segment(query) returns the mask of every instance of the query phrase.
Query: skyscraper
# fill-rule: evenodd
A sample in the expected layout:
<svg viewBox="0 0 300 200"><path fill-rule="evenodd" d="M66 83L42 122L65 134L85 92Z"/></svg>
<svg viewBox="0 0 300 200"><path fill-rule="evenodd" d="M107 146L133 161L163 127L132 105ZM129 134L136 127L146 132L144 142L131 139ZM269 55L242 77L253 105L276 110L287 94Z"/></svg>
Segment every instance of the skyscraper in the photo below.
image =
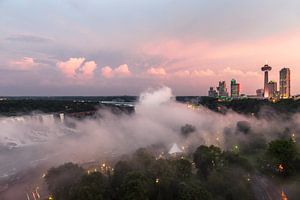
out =
<svg viewBox="0 0 300 200"><path fill-rule="evenodd" d="M233 79L231 81L231 97L236 98L234 97L239 97L240 93L240 84L235 81L237 80Z"/></svg>
<svg viewBox="0 0 300 200"><path fill-rule="evenodd" d="M290 83L290 69L288 68L284 68L280 70L280 98L281 98L285 99L290 97L291 94L290 93L291 86Z"/></svg>
<svg viewBox="0 0 300 200"><path fill-rule="evenodd" d="M211 86L208 92L208 96L210 97L214 97L215 99L218 95L217 91L212 87Z"/></svg>
<svg viewBox="0 0 300 200"><path fill-rule="evenodd" d="M264 97L267 98L269 97L269 91L268 88L269 90L268 82L269 84L268 76L268 72L271 71L272 67L266 64L260 69L264 72Z"/></svg>
<svg viewBox="0 0 300 200"><path fill-rule="evenodd" d="M269 96L267 97L272 98L274 98L278 96L277 93L278 95L277 88L277 82L273 81L270 81L268 84L268 88Z"/></svg>
<svg viewBox="0 0 300 200"><path fill-rule="evenodd" d="M219 93L219 96L222 97L228 97L227 87L226 86L226 82L224 81L220 81L219 83L219 87L218 85L217 89Z"/></svg>

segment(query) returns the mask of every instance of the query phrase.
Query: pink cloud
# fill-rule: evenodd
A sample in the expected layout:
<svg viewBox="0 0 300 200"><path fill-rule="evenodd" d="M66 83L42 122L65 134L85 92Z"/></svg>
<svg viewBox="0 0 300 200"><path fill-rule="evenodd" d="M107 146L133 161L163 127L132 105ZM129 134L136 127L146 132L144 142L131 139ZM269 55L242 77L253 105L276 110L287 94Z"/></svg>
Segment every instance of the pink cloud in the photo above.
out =
<svg viewBox="0 0 300 200"><path fill-rule="evenodd" d="M92 77L94 74L94 72L97 67L97 65L95 61L88 61L90 62L85 62L83 66L82 67L82 71L84 76L87 77Z"/></svg>
<svg viewBox="0 0 300 200"><path fill-rule="evenodd" d="M292 93L299 93L300 89L300 80L295 77L300 77L300 68L296 67L300 65L300 58L298 54L300 41L300 30L296 29L285 32L277 33L264 38L257 38L249 40L242 40L220 42L206 41L199 38L197 40L163 39L143 44L140 49L144 55L159 61L156 65L168 71L167 76L172 78L179 77L183 78L198 77L202 77L202 79L193 79L194 83L199 84L205 82L212 84L221 80L229 81L233 78L239 79L244 88L246 93L254 93L256 89L262 87L263 76L260 67L268 60L273 69L270 73L271 78L278 81L279 77L278 72L283 67L289 67L293 73L292 78ZM172 84L176 87L180 87L179 82L174 81ZM212 71L206 70L207 66Z"/></svg>
<svg viewBox="0 0 300 200"><path fill-rule="evenodd" d="M63 62L63 61L57 63L58 68L67 76L70 77L75 77L77 72L76 71L78 70L85 60L85 58L81 57L79 58L71 58L67 61Z"/></svg>
<svg viewBox="0 0 300 200"><path fill-rule="evenodd" d="M64 74L68 77L75 78L91 78L94 74L94 72L97 67L97 65L95 61L91 61L85 62L86 59L84 57L80 57L78 58L70 58L69 60L65 61L61 61L57 63L57 66L61 71Z"/></svg>
<svg viewBox="0 0 300 200"><path fill-rule="evenodd" d="M245 71L237 69L233 69L230 67L225 67L227 68L223 69L222 73L225 73L229 75L238 76L247 76L245 77L253 76L260 77L261 75L262 74L257 71Z"/></svg>
<svg viewBox="0 0 300 200"><path fill-rule="evenodd" d="M200 70L202 69L190 70L182 70L174 71L173 73L169 73L168 75L174 77L186 78L213 77L217 77L221 78L223 76L231 76L242 77L240 76L247 77L251 77L249 76L256 77L261 77L261 75L259 72L253 71L245 71L237 69L229 68L231 67L227 67L222 70L220 70L216 72L210 69ZM149 72L149 71L150 70L146 71Z"/></svg>
<svg viewBox="0 0 300 200"><path fill-rule="evenodd" d="M127 64L123 64L121 65L114 70L114 73L118 76L130 76L131 74L131 72L130 72Z"/></svg>
<svg viewBox="0 0 300 200"><path fill-rule="evenodd" d="M281 34L275 34L268 37L252 40L241 41L221 42L217 43L200 39L192 41L173 39L160 40L145 44L141 47L143 54L151 56L157 56L163 60L160 64L160 66L168 70L179 70L194 69L195 67L204 68L208 65L218 68L225 64L225 65L238 66L244 68L244 70L255 69L260 68L256 65L260 63L264 64L265 60L267 59L273 63L287 63L296 62L300 64L300 60L297 53L299 48L300 38L300 30L295 30Z"/></svg>
<svg viewBox="0 0 300 200"><path fill-rule="evenodd" d="M191 71L191 75L194 76L199 77L210 76L214 76L215 74L215 72L209 69L205 69L207 70L195 70Z"/></svg>
<svg viewBox="0 0 300 200"><path fill-rule="evenodd" d="M30 57L24 57L20 60L10 62L10 64L13 68L21 70L29 70L33 68L39 64L37 63L36 63L34 59Z"/></svg>
<svg viewBox="0 0 300 200"><path fill-rule="evenodd" d="M174 75L181 78L185 78L190 76L191 74L189 70L182 70L175 72Z"/></svg>
<svg viewBox="0 0 300 200"><path fill-rule="evenodd" d="M113 77L113 71L111 67L107 66L103 67L101 70L102 76L106 77L104 78L109 78Z"/></svg>
<svg viewBox="0 0 300 200"><path fill-rule="evenodd" d="M191 77L201 77L216 76L216 73L210 69L205 69L207 70L180 70L175 72L174 75L178 77L184 78Z"/></svg>
<svg viewBox="0 0 300 200"><path fill-rule="evenodd" d="M153 68L149 68L147 71L147 74L154 76L165 76L167 74L165 69L161 67L156 67L158 68L151 67Z"/></svg>
<svg viewBox="0 0 300 200"><path fill-rule="evenodd" d="M126 77L131 75L132 74L127 64L123 64L118 67L114 69L110 68L112 67L106 66L101 69L102 76L106 77L104 78L121 77Z"/></svg>

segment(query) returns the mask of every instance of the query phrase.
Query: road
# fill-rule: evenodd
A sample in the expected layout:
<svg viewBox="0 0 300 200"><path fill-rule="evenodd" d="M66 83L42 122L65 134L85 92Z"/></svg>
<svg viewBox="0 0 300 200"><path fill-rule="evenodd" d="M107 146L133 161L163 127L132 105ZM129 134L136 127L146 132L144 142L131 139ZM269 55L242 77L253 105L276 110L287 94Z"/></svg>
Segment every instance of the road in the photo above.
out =
<svg viewBox="0 0 300 200"><path fill-rule="evenodd" d="M252 178L253 182L252 186L257 200L281 200L281 189L277 186L270 180L268 179L264 176L257 174Z"/></svg>

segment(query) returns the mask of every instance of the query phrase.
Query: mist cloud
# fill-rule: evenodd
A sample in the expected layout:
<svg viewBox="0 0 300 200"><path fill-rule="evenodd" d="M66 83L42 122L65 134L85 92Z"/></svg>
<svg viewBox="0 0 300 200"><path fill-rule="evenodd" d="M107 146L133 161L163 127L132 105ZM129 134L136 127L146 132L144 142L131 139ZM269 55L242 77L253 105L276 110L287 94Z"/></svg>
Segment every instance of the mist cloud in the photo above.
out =
<svg viewBox="0 0 300 200"><path fill-rule="evenodd" d="M198 146L202 144L210 145L213 144L221 147L224 149L229 149L240 141L248 141L247 137L237 126L238 122L243 121L248 123L252 134L260 135L268 141L277 137L279 133L283 133L288 128L293 127L299 130L300 120L298 113L289 120L282 123L283 119L279 116L272 119L258 119L254 117L242 115L229 111L226 115L214 112L204 107L193 109L175 101L170 88L166 87L162 87L156 90L150 89L144 92L140 95L140 99L135 106L135 113L130 115L124 114L116 115L107 110L98 110L101 117L93 119L87 118L83 120L67 119L68 124L72 123L74 128L70 128L63 123L54 119L52 115L9 117L3 117L0 121L0 129L2 130L0 136L0 159L1 163L5 163L0 171L0 178L10 173L17 173L20 170L40 164L46 164L49 166L61 164L65 162L70 161L81 163L105 157L114 157L123 154L129 153L141 147L146 147L153 144L163 144L168 148L171 144L176 143L186 146ZM192 125L196 130L187 137L184 137L181 133L181 127L187 124ZM23 153L13 153L19 151ZM9 171L15 169L13 172Z"/></svg>

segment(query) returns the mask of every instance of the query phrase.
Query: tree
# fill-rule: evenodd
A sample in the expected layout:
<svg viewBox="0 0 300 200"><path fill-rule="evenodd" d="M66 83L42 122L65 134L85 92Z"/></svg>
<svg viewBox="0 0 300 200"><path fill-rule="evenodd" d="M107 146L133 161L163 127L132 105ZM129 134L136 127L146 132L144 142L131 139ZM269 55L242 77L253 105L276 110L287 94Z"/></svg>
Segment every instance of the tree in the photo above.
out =
<svg viewBox="0 0 300 200"><path fill-rule="evenodd" d="M226 164L226 167L239 167L249 172L253 170L253 166L250 163L246 158L242 157L238 154L234 153L231 151L224 151L223 153L224 167Z"/></svg>
<svg viewBox="0 0 300 200"><path fill-rule="evenodd" d="M237 130L242 133L244 134L248 134L251 130L251 124L247 121L238 121L236 125L237 126Z"/></svg>
<svg viewBox="0 0 300 200"><path fill-rule="evenodd" d="M120 161L115 164L114 172L112 178L112 187L114 194L115 198L120 199L122 198L118 196L120 194L121 186L127 174L132 171L132 169L130 165L127 161Z"/></svg>
<svg viewBox="0 0 300 200"><path fill-rule="evenodd" d="M172 178L176 176L175 173L173 162L173 161L165 159L158 159L153 165L149 166L148 165L149 171L149 173L154 177L152 178L161 177L168 177Z"/></svg>
<svg viewBox="0 0 300 200"><path fill-rule="evenodd" d="M188 160L182 159L178 159L180 160L175 160L174 162L176 177L180 179L185 179L190 177L192 173L192 165Z"/></svg>
<svg viewBox="0 0 300 200"><path fill-rule="evenodd" d="M79 182L84 173L83 169L77 165L72 163L67 163L65 164L60 166L56 168L52 168L48 171L46 176L45 177L46 182L48 186L48 188L51 194L53 194L54 198L54 199L61 200L66 200L71 199L70 196L70 192L71 188Z"/></svg>
<svg viewBox="0 0 300 200"><path fill-rule="evenodd" d="M149 199L149 182L145 176L142 173L138 172L131 172L127 174L122 185L122 195L124 200L141 200L141 199L145 200Z"/></svg>
<svg viewBox="0 0 300 200"><path fill-rule="evenodd" d="M196 166L197 169L198 167L198 173L206 179L210 172L215 167L220 163L222 155L222 152L220 148L212 145L210 146L208 146L202 145L198 147L193 156L193 159Z"/></svg>
<svg viewBox="0 0 300 200"><path fill-rule="evenodd" d="M193 125L187 124L185 124L185 125L181 127L181 134L185 137L187 137L192 133L196 131L196 129Z"/></svg>
<svg viewBox="0 0 300 200"><path fill-rule="evenodd" d="M70 196L72 196L71 200L104 200L109 199L108 188L108 181L106 177L104 176L99 172L95 172L93 173L84 175L81 179L79 183L71 189L71 193Z"/></svg>
<svg viewBox="0 0 300 200"><path fill-rule="evenodd" d="M133 163L137 169L142 169L146 168L155 162L155 158L151 152L145 148L141 148L137 150L136 151L133 156Z"/></svg>
<svg viewBox="0 0 300 200"><path fill-rule="evenodd" d="M265 151L267 148L267 144L265 136L262 134L250 133L252 134L248 134L244 140L240 141L239 142L240 149L242 154L253 154L258 153L261 151Z"/></svg>
<svg viewBox="0 0 300 200"><path fill-rule="evenodd" d="M277 171L281 172L285 175L289 174L293 171L296 160L298 153L297 148L295 142L291 139L288 140L284 139L279 139L270 142L267 151L267 155L269 156L270 160L273 164L278 170Z"/></svg>
<svg viewBox="0 0 300 200"><path fill-rule="evenodd" d="M181 182L178 186L178 197L175 199L182 200L210 200L212 199L210 194L207 190L202 187L201 188L201 184L197 182L191 182L185 183L187 182Z"/></svg>
<svg viewBox="0 0 300 200"><path fill-rule="evenodd" d="M173 199L174 192L176 189L174 185L175 185L176 181L178 181L175 168L174 161L172 160L162 159L158 159L154 164L150 166L148 166L148 176L152 181L151 188L151 192L150 199L160 200L167 199Z"/></svg>
<svg viewBox="0 0 300 200"><path fill-rule="evenodd" d="M248 181L246 176L247 172L241 168L233 166L228 166L230 167L225 167L220 170L216 170L212 171L205 184L206 189L210 192L213 197L212 199L237 200L235 199L251 200L255 199L253 192L250 188L251 188L251 182Z"/></svg>

